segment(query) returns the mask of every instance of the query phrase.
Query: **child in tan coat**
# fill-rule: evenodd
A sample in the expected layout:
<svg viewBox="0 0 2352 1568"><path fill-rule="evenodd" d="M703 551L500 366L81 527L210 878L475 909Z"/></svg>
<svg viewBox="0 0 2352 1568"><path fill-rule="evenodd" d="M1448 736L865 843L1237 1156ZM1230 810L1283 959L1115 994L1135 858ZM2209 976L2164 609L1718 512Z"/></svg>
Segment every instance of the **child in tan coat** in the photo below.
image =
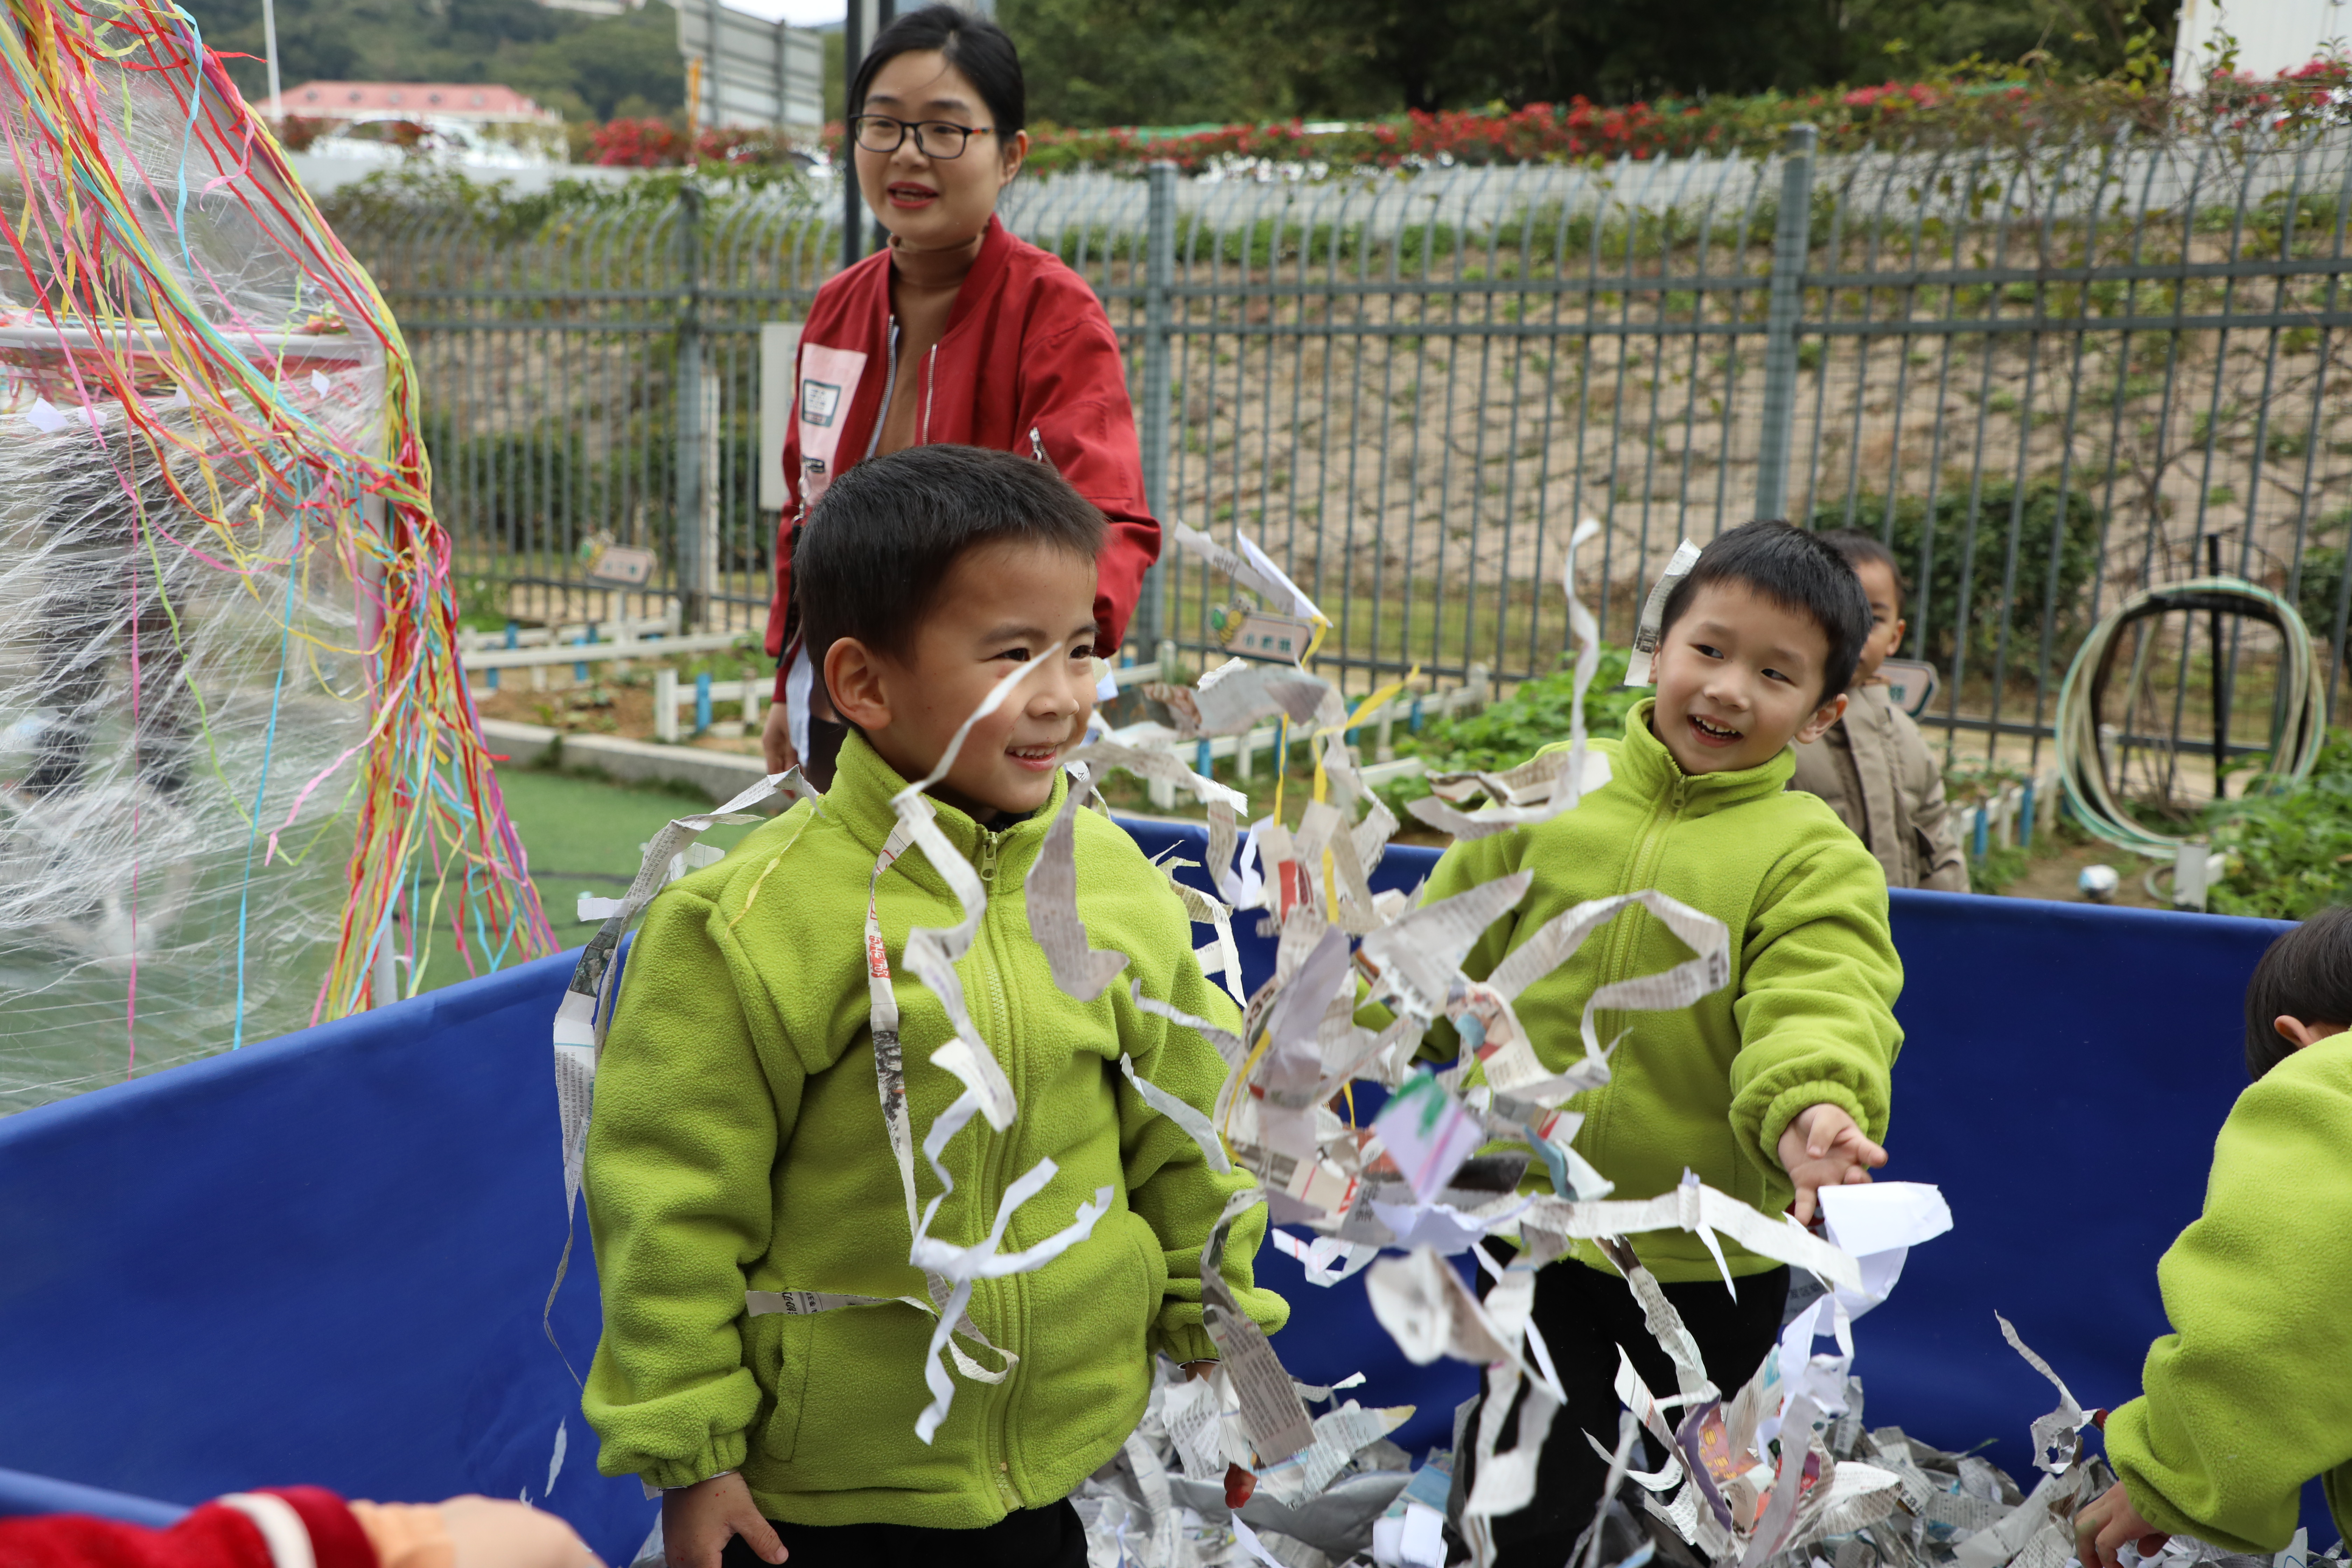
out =
<svg viewBox="0 0 2352 1568"><path fill-rule="evenodd" d="M1858 661L1845 715L1817 740L1796 744L1796 771L1790 788L1817 795L1863 841L1884 868L1889 886L1962 892L1970 890L1968 866L1946 801L1940 769L1911 717L1892 701L1888 686L1874 678L1880 666L1899 644L1906 629L1895 559L1885 544L1868 534L1848 529L1822 535L1853 566L1871 605L1874 628Z"/></svg>

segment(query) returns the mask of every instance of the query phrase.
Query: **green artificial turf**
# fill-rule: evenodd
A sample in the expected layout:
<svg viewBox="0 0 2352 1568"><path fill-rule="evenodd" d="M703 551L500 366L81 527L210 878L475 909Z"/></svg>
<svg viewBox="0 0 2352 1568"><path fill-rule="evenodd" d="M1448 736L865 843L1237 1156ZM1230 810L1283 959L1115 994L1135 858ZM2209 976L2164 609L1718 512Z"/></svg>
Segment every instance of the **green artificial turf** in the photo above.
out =
<svg viewBox="0 0 2352 1568"><path fill-rule="evenodd" d="M497 776L509 813L524 847L531 879L560 946L569 950L584 942L596 927L577 918L577 899L582 892L619 898L637 870L644 846L671 819L711 806L701 794L622 785L591 776L509 767L499 769ZM428 960L424 989L433 989L468 978L444 930ZM751 827L719 826L702 834L701 842L721 849L731 847Z"/></svg>

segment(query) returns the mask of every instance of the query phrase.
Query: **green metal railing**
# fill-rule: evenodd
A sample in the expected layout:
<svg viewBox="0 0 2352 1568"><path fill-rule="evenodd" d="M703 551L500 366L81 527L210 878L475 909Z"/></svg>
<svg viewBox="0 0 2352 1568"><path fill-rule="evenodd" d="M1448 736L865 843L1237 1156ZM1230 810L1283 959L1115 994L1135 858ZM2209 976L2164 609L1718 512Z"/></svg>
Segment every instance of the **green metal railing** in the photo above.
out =
<svg viewBox="0 0 2352 1568"><path fill-rule="evenodd" d="M1507 683L1555 669L1568 632L1557 578L1568 530L1588 514L1606 527L1583 578L1610 636L1624 640L1649 578L1675 543L1761 514L1870 531L1891 542L1913 587L1906 652L1942 675L1934 721L1960 748L2038 763L2064 664L2102 607L2137 587L2221 569L2276 586L2305 610L2333 699L2343 661L2352 511L2352 395L2340 370L2352 145L2343 137L1817 155L1803 127L1777 159L1480 170L1285 184L1070 176L1013 187L1005 218L1092 284L1128 348L1150 500L1161 516L1255 538L1332 616L1320 665L1354 689L1413 668L1450 682L1479 664ZM765 614L774 517L757 507L759 325L798 318L839 257L824 196L688 193L674 201L553 217L522 235L432 217L346 232L401 316L423 372L438 495L478 610L554 620L683 609L698 625L757 628ZM2116 716L2125 729L2183 735L2210 703L2265 735L2277 645L2239 626L2217 664L2204 639L2150 626L2170 712ZM1211 654L1205 610L1220 585L1172 557L1155 570L1131 636ZM656 549L667 575L634 595L589 584L579 548L595 537Z"/></svg>

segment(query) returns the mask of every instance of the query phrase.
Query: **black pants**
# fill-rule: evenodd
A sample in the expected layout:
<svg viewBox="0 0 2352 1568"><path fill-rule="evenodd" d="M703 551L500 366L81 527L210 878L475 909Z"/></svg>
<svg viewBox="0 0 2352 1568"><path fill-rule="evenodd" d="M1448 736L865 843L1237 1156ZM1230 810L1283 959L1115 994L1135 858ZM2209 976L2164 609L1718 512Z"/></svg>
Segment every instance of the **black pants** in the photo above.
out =
<svg viewBox="0 0 2352 1568"><path fill-rule="evenodd" d="M1046 1507L1014 1512L994 1524L975 1530L941 1529L883 1523L820 1527L770 1521L789 1552L787 1568L932 1568L951 1563L961 1568L1087 1568L1085 1529L1075 1509L1066 1500ZM722 1556L722 1568L771 1568L739 1537L730 1539Z"/></svg>
<svg viewBox="0 0 2352 1568"><path fill-rule="evenodd" d="M1492 1519L1498 1568L1560 1568L1597 1511L1608 1466L1580 1434L1587 1431L1613 1453L1622 1406L1614 1392L1621 1344L1651 1392L1664 1399L1679 1390L1672 1362L1650 1333L1626 1281L1568 1258L1539 1269L1531 1320L1546 1341L1569 1403L1558 1415L1540 1456L1534 1498L1525 1509ZM1778 1340L1790 1272L1784 1267L1739 1279L1736 1302L1719 1279L1662 1287L1699 1346L1708 1377L1730 1398L1750 1377ZM1471 1458L1481 1412L1475 1407L1465 1426L1457 1469L1465 1498L1475 1480ZM1638 1468L1654 1471L1666 1458L1646 1436ZM1496 1440L1498 1450L1511 1447L1517 1422L1516 1401Z"/></svg>

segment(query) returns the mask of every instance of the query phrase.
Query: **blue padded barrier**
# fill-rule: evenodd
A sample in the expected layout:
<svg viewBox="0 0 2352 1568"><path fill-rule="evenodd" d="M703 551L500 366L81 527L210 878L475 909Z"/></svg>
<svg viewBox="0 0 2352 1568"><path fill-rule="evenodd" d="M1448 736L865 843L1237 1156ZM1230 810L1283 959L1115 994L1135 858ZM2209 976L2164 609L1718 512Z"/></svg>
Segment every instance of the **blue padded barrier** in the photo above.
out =
<svg viewBox="0 0 2352 1568"><path fill-rule="evenodd" d="M572 1373L541 1333L541 1317L566 1232L548 1046L550 1020L573 961L562 956L0 1121L0 1464L185 1505L239 1488L309 1481L355 1497L416 1501L468 1491L541 1501L569 1518L608 1562L632 1557L655 1513L635 1481L599 1479ZM572 1364L584 1370L600 1320L584 1226L553 1319ZM568 1451L551 1492L547 1484L559 1426Z"/></svg>
<svg viewBox="0 0 2352 1568"><path fill-rule="evenodd" d="M237 1488L302 1481L380 1499L524 1495L570 1518L607 1561L627 1561L653 1519L634 1481L599 1479L571 1372L541 1334L539 1318L565 1236L547 1028L572 961L562 956L0 1121L0 1465L184 1505ZM1895 1298L1857 1329L1869 1415L1952 1448L1994 1439L1997 1462L2021 1471L2026 1425L2053 1403L2050 1390L2000 1342L1991 1312L2003 1310L2089 1404L2116 1405L2134 1392L2145 1344L2163 1329L2154 1260L2200 1206L2211 1140L2242 1083L2239 1009L2247 973L2279 927L2257 921L1898 892L1895 930L1908 968L1890 1174L1940 1183L1958 1228L1916 1253ZM1412 1443L1444 1442L1452 1408L1474 1385L1468 1368L1410 1368L1370 1319L1359 1282L1318 1290L1269 1247L1257 1267L1295 1305L1276 1348L1303 1380L1367 1372L1370 1400L1419 1403ZM571 1364L583 1369L599 1321L584 1226L553 1316ZM1374 885L1411 887L1428 872L1431 851L1392 849ZM1147 851L1202 840L1197 828L1130 823ZM1240 938L1253 981L1267 973L1272 949L1244 921ZM551 1489L548 1476L559 1426L568 1452Z"/></svg>
<svg viewBox="0 0 2352 1568"><path fill-rule="evenodd" d="M66 1513L89 1515L159 1529L170 1527L187 1511L182 1507L107 1489L58 1481L14 1470L0 1469L0 1517L39 1516Z"/></svg>

